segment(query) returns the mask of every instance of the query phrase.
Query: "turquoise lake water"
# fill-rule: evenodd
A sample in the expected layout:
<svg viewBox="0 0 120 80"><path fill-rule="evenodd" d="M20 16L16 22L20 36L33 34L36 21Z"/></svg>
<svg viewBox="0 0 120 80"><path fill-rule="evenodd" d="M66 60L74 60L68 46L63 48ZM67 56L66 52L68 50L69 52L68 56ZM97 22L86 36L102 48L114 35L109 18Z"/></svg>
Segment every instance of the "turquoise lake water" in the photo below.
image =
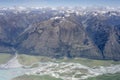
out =
<svg viewBox="0 0 120 80"><path fill-rule="evenodd" d="M24 74L26 71L25 69L21 68L17 68L15 69L0 69L0 80L10 80L14 78Z"/></svg>

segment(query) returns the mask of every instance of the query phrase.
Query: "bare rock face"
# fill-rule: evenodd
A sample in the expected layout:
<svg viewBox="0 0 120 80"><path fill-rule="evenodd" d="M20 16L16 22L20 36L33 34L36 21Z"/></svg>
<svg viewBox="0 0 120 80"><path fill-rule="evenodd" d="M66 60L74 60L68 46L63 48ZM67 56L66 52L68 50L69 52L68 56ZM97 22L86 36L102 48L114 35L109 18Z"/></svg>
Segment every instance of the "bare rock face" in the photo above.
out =
<svg viewBox="0 0 120 80"><path fill-rule="evenodd" d="M65 56L70 58L75 57L83 57L95 59L107 59L120 60L120 23L119 25L120 20L120 16L116 15L110 15L110 12L103 14L99 14L98 12L97 16L91 13L92 12L82 15L78 15L75 13L69 13L69 15L70 16L65 16L68 15L68 13L60 13L59 11L49 10L50 9L46 10L45 8L46 13L42 13L43 10L30 11L29 13L22 12L17 14L12 11L6 11L7 14L3 15L0 15L0 48L1 52L5 52L6 51L10 52L12 47L16 48L20 54L21 53L35 55L39 55L53 57L58 58L63 57Z"/></svg>
<svg viewBox="0 0 120 80"><path fill-rule="evenodd" d="M83 27L82 25L78 26L78 25L72 22L67 20L68 19L64 20L56 19L58 20L50 20L36 24L36 26L32 27L35 28L34 31L29 31L26 33L25 34L29 34L28 35L27 39L23 40L18 47L18 50L23 48L23 52L27 50L29 53L31 49L31 52L34 53L38 54L43 53L40 55L45 55L49 56L60 57L64 56L71 57L79 57L81 56L86 57L86 56L90 58L92 54L93 58L102 58L102 55L98 53L98 49L97 49L89 38L85 31L82 27ZM34 29L30 29L32 30ZM24 33L23 35L24 37Z"/></svg>
<svg viewBox="0 0 120 80"><path fill-rule="evenodd" d="M106 57L104 58L108 59L110 58L113 59L120 59L120 55L119 57L120 53L120 48L119 50L120 46L120 27L118 26L114 28L111 32L107 43L106 44L105 48L104 53Z"/></svg>

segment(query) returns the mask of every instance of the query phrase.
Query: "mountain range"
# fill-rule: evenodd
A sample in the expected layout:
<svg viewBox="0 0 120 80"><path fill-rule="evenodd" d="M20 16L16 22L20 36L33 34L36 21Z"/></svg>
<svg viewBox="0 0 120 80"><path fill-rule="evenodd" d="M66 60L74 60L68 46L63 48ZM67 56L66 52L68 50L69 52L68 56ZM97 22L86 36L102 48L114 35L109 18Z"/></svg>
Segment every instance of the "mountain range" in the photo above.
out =
<svg viewBox="0 0 120 80"><path fill-rule="evenodd" d="M0 52L13 52L12 48L14 48L21 54L37 55L46 56L57 58L66 57L72 58L77 57L82 57L94 59L103 59L120 60L120 10L119 8L115 9L111 8L88 8L84 9L80 8L62 8L64 7L58 8L30 8L18 7L14 7L12 8L0 8Z"/></svg>

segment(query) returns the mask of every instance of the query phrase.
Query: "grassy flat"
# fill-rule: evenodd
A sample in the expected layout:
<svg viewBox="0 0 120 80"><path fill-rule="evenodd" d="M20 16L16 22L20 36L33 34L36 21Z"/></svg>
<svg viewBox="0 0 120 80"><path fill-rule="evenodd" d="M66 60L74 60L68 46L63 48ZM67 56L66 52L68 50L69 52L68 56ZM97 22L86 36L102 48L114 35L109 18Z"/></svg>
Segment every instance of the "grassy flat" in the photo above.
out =
<svg viewBox="0 0 120 80"><path fill-rule="evenodd" d="M120 80L120 73L115 73L117 74L107 74L99 76L86 79L87 80Z"/></svg>
<svg viewBox="0 0 120 80"><path fill-rule="evenodd" d="M3 64L10 60L13 56L13 55L6 53L0 53L0 64Z"/></svg>
<svg viewBox="0 0 120 80"><path fill-rule="evenodd" d="M48 75L41 76L33 75L25 75L12 79L15 80L63 80L59 78L55 78Z"/></svg>
<svg viewBox="0 0 120 80"><path fill-rule="evenodd" d="M22 64L28 66L34 63L39 62L45 62L52 61L52 59L47 57L40 56L36 56L30 55L20 54L22 55L18 55L18 61Z"/></svg>
<svg viewBox="0 0 120 80"><path fill-rule="evenodd" d="M68 62L79 63L90 67L94 67L97 66L95 67L100 66L109 66L113 64L115 65L116 64L120 64L120 61L116 61L108 60L95 60L83 58L75 58L73 59L59 59L56 61L61 62Z"/></svg>
<svg viewBox="0 0 120 80"><path fill-rule="evenodd" d="M51 61L64 62L69 62L78 63L91 67L104 66L109 66L113 64L113 65L118 64L120 64L120 61L105 60L95 60L83 58L75 58L71 59L65 58L67 59L61 58L63 59L57 59L53 60L52 58L41 56L37 56L29 55L21 54L23 55L19 55L18 58L18 59L21 64L29 66L30 65L37 62L46 62Z"/></svg>

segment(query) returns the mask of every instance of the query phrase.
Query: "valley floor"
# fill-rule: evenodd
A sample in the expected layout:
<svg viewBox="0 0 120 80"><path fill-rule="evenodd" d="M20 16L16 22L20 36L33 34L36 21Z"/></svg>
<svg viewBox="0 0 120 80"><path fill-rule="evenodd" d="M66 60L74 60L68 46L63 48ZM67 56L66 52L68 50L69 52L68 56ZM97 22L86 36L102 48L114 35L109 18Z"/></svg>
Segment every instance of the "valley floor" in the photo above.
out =
<svg viewBox="0 0 120 80"><path fill-rule="evenodd" d="M116 75L120 75L120 62L111 61L97 60L93 60L81 58L69 59L66 58L62 59L53 59L46 57L40 56L22 55L18 55L16 54L12 59L5 64L2 64L2 69L4 68L9 70L15 68L21 68L19 72L20 72L20 74L16 73L19 76L13 76L13 80L30 80L29 78L32 76L34 79L31 78L31 80L63 80L84 80L88 79L93 80L97 80L97 78L94 79L90 77L95 77L104 75L109 74L114 74L119 73ZM15 73L15 71L11 71L11 73L13 72ZM6 80L12 80L10 79L12 78L8 79ZM103 78L102 80L104 80Z"/></svg>

